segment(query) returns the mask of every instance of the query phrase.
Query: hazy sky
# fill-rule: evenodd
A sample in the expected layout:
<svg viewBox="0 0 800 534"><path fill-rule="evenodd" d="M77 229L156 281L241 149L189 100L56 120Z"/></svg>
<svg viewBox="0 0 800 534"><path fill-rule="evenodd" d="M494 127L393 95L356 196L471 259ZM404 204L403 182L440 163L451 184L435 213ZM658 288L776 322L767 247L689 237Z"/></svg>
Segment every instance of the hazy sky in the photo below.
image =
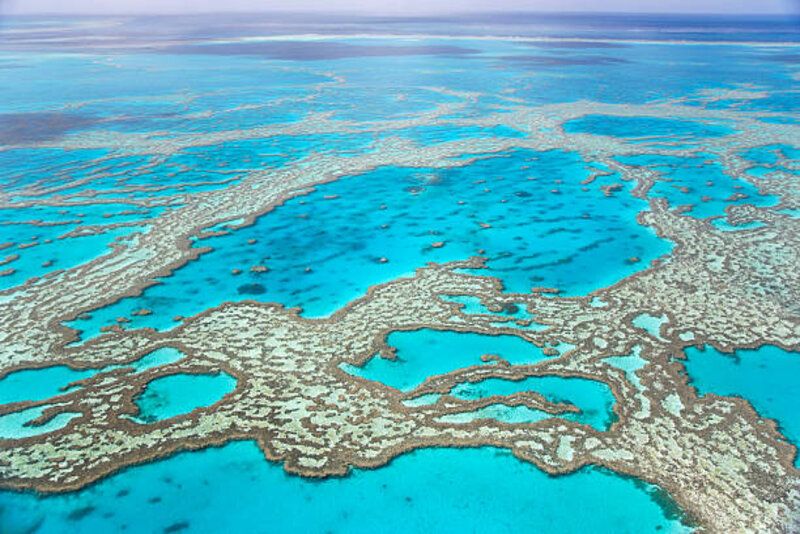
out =
<svg viewBox="0 0 800 534"><path fill-rule="evenodd" d="M800 0L282 0L0 0L0 5L6 13L174 13L265 11L287 11L348 12L378 14L432 14L454 12L507 11L612 11L647 12L797 14L800 10Z"/></svg>

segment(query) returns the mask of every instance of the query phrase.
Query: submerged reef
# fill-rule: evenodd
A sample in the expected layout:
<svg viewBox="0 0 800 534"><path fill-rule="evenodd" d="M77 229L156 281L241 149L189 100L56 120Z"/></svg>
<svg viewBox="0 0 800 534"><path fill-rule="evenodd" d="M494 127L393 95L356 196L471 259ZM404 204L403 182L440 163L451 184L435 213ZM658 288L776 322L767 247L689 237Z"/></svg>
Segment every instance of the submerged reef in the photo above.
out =
<svg viewBox="0 0 800 534"><path fill-rule="evenodd" d="M747 109L758 92L702 93L693 101L526 103L508 97L500 110L480 108L482 92L426 87L425 94L442 101L411 116L374 120L338 117L332 112L309 113L299 120L249 128L147 134L122 128L78 129L57 137L23 134L0 152L61 150L102 152L111 167L94 175L69 170L70 183L24 182L0 192L0 210L49 205L56 212L86 205L86 213L121 199L140 215L117 223L111 216L68 227L76 235L102 235L127 227L83 263L40 272L0 291L0 388L22 374L65 365L61 387L36 400L12 398L0 407L0 416L40 407L32 428L69 413L65 424L50 431L0 439L0 487L53 492L76 490L130 465L237 440L254 440L268 459L282 463L287 471L307 477L342 476L354 468L375 468L410 450L431 447L499 447L551 474L566 474L592 464L662 487L693 522L711 532L788 531L800 529L800 473L795 466L796 448L744 398L697 393L682 362L686 348L705 345L726 353L768 344L796 353L800 348L800 237L798 163L777 148L766 179L748 171L763 164L744 157L749 149L798 145L800 125L764 120L782 113ZM393 166L423 170L461 168L520 149L573 153L592 170L580 186L600 190L599 197L630 195L643 205L636 222L672 246L658 258L618 257L625 274L611 286L572 296L546 286L511 293L496 277L483 275L491 261L480 249L455 261L428 264L404 275L378 284L326 317L306 318L300 309L254 299L271 293L257 276L270 272L269 257L252 266L225 266L237 289L227 301L161 329L125 327L134 317L123 317L87 341L66 325L127 297L131 299L209 251L202 238L236 232L292 199L301 200L319 185ZM400 389L355 373L374 358L398 358L392 335L430 330L514 338L533 347L536 358L498 350ZM163 166L197 148L307 136L337 136L343 145L326 150L310 149L294 158L225 170L190 183L161 185L118 182L127 172L114 158L142 158L168 182L173 179ZM753 198L732 197L722 213L702 218L668 194L650 195L671 183L662 168L637 159L707 160L727 179L747 187ZM521 383L533 377L559 377L597 384L601 401L595 419L580 416L582 403L531 390L486 394L463 394L490 379ZM218 394L179 411L170 405L158 416L140 413L148 388L193 375L222 379ZM396 132L434 126L452 130L506 128L520 135L421 139ZM613 129L628 118L645 131L653 121L686 122L677 139L659 122L659 135L651 139L613 136ZM319 72L307 98L319 98L346 80L329 72ZM541 415L527 420L492 418L496 406L524 408ZM543 176L541 185L517 195L559 195L559 184ZM448 235L429 235L430 249L448 251ZM686 142L694 130L705 132L701 149ZM700 187L679 197L702 204ZM589 126L604 117L614 117L598 134ZM723 99L740 99L742 107L715 106ZM369 136L365 145L343 141L348 136ZM150 308L140 305L131 316L150 317ZM358 201L324 196L319 202ZM390 265L393 258L381 257L372 262ZM729 230L713 224L725 217ZM441 357L435 350L417 359ZM602 405L606 389L614 402Z"/></svg>

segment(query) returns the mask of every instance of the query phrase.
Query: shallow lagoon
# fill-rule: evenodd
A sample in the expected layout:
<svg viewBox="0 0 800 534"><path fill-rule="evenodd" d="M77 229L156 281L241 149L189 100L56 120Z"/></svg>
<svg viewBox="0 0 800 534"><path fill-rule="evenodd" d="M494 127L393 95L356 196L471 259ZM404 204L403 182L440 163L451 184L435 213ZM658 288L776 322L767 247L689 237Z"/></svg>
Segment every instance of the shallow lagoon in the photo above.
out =
<svg viewBox="0 0 800 534"><path fill-rule="evenodd" d="M670 245L636 222L636 213L648 208L645 202L628 196L631 183L609 198L599 188L617 177L598 178L587 188L580 183L590 172L575 154L558 151L545 152L515 151L499 157L482 158L465 167L446 169L384 168L321 186L308 196L293 199L260 218L253 226L197 242L201 245L215 248L138 296L90 313L90 318L73 321L69 325L84 332L84 339L98 334L102 326L112 325L120 315L129 317L128 327L171 328L175 315L190 316L229 300L254 299L302 307L306 317L326 316L365 293L369 286L409 274L429 262L444 262L484 255L488 268L474 273L500 277L508 291L528 292L534 286L558 287L568 294L584 294L646 267L649 261L669 251ZM153 314L137 318L131 312L145 307ZM268 271L251 272L251 268L263 265Z"/></svg>
<svg viewBox="0 0 800 534"><path fill-rule="evenodd" d="M657 488L590 467L567 476L553 477L499 449L426 449L403 455L381 469L353 471L349 477L314 481L286 474L280 465L268 462L253 442L231 443L225 447L177 455L161 461L131 468L76 493L44 498L28 493L0 492L0 523L8 533L21 533L37 527L40 534L82 531L212 532L227 531L270 532L452 532L587 532L606 533L659 531L682 532L690 530L679 522L674 508Z"/></svg>
<svg viewBox="0 0 800 534"><path fill-rule="evenodd" d="M0 276L0 291L17 286L35 277L41 277L54 270L69 269L90 261L111 251L111 245L118 239L128 237L135 233L144 231L146 227L121 227L98 234L75 237L70 237L50 242L40 242L28 248L9 248L2 251L6 257L14 255L20 256L0 267L0 271L13 268L13 272ZM29 232L31 236L39 236L38 227L31 227L21 231Z"/></svg>
<svg viewBox="0 0 800 534"><path fill-rule="evenodd" d="M423 329L419 330L390 333L386 343L397 352L394 360L375 355L361 367L347 364L341 366L342 370L356 376L381 383L405 392L413 391L428 378L473 365L495 365L494 361L480 359L485 355L499 356L513 365L533 364L547 358L540 348L520 338L509 335L492 335ZM607 429L615 419L613 411L614 398L609 386L600 382L579 378L568 378L557 376L540 376L517 381L499 379L488 379L475 383L457 384L449 393L454 397L467 400L482 399L493 395L506 396L525 391L531 391L540 394L549 402L570 404L578 408L580 412L564 412L556 415L524 406L510 406L500 403L490 405L472 412L465 412L441 417L443 421L462 423L484 418L498 420L509 423L532 423L551 418L558 417L590 425L601 431ZM440 396L436 394L427 394L403 402L410 407L436 403ZM562 353L570 347L559 347Z"/></svg>
<svg viewBox="0 0 800 534"><path fill-rule="evenodd" d="M455 397L469 400L485 398L492 395L509 395L523 391L537 392L550 402L571 404L580 409L581 413L560 413L557 417L590 425L600 431L607 430L616 418L613 411L614 397L609 387L605 383L579 378L566 378L558 376L529 377L520 381L513 381L498 379L489 379L475 383L465 383L457 386L450 392ZM519 411L519 407L506 407L508 411L492 418L505 421L508 414L513 418L514 412ZM545 414L547 419L555 416Z"/></svg>
<svg viewBox="0 0 800 534"><path fill-rule="evenodd" d="M743 180L736 180L725 174L719 161L708 155L700 154L692 157L683 157L660 155L638 155L617 157L619 161L627 165L643 166L660 172L662 176L651 188L648 196L665 198L672 207L691 205L691 210L685 213L689 216L703 218L726 215L726 208L733 205L750 204L757 206L769 206L777 204L778 197L760 194L755 186Z"/></svg>
<svg viewBox="0 0 800 534"><path fill-rule="evenodd" d="M209 406L219 401L228 393L232 392L236 386L236 380L226 373L222 372L215 375L197 374L177 374L160 377L149 382L142 393L133 400L139 408L139 415L132 419L141 423L150 423L189 413L196 409Z"/></svg>
<svg viewBox="0 0 800 534"><path fill-rule="evenodd" d="M51 418L43 424L34 426L29 423L42 416L44 411L51 406L47 405L42 405L2 415L0 415L0 439L21 439L48 433L63 428L72 419L81 415L80 413L68 412L63 412Z"/></svg>
<svg viewBox="0 0 800 534"><path fill-rule="evenodd" d="M797 408L800 395L800 354L789 352L774 346L766 345L754 350L738 350L731 354L722 353L709 346L702 350L693 347L687 348L685 352L687 359L685 363L691 384L702 394L712 393L723 396L739 396L749 401L760 415L777 421L781 432L796 446L800 443L800 413ZM800 467L800 456L795 455L795 465Z"/></svg>

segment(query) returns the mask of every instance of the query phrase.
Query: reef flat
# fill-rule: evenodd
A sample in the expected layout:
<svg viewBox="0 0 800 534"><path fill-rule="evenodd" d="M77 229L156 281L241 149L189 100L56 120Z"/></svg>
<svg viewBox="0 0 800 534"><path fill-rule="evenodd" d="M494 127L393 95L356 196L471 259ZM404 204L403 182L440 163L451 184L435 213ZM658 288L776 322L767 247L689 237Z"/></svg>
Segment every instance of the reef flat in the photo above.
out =
<svg viewBox="0 0 800 534"><path fill-rule="evenodd" d="M21 82L2 86L2 121L29 126L0 137L2 266L0 305L0 488L55 493L80 490L127 467L247 439L291 474L321 479L384 466L399 456L425 448L500 448L554 476L595 466L661 488L681 511L684 526L712 532L795 531L800 527L800 486L796 442L745 392L696 389L683 361L694 346L729 353L771 345L793 359L800 350L800 126L797 122L797 62L779 59L797 48L793 43L599 42L580 36L551 40L404 35L209 37L179 46L150 37L143 52L136 33L94 44L64 40L62 56L21 29L0 46L0 64L20 67ZM33 93L52 72L60 73L60 90ZM78 82L89 75L101 80L88 96Z"/></svg>

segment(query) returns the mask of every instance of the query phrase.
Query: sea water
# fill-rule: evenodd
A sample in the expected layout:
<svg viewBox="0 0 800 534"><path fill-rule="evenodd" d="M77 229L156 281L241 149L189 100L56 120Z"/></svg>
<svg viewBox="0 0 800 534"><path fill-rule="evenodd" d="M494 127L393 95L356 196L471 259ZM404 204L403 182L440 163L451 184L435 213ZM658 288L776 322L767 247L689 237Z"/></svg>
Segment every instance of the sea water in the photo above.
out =
<svg viewBox="0 0 800 534"><path fill-rule="evenodd" d="M797 27L779 20L700 19L635 16L558 19L517 15L485 21L407 21L378 28L394 34L435 33L436 38L363 40L355 34L376 30L374 21L334 29L341 35L324 40L243 47L238 39L261 31L256 24L208 25L201 31L183 26L184 21L148 19L149 27L183 42L187 30L198 39L221 40L214 50L205 42L155 50L137 46L117 54L81 38L77 54L47 29L52 20L7 19L10 47L0 49L0 68L8 75L0 86L0 184L10 199L33 203L3 217L4 256L20 254L2 267L16 270L0 282L9 294L28 280L102 256L123 227L88 237L57 238L81 225L118 221L145 226L147 218L180 206L183 195L227 187L253 169L274 170L327 150L348 157L371 150L374 142L394 136L431 145L480 137L515 140L525 128L380 128L382 120L411 118L462 99L438 88L479 93L474 106L451 112L450 117L474 117L502 111L510 102L535 105L585 100L631 104L680 99L688 105L766 113L763 121L793 123L793 118L767 115L796 112L794 56L778 46L754 45L750 41L797 41ZM478 255L486 258L485 274L498 277L509 291L529 291L532 286L555 286L568 295L584 295L635 273L672 248L635 221L648 202L630 198L632 183L608 198L598 188L620 179L613 175L582 186L592 164L567 151L512 150L501 154L475 154L477 161L452 169L384 167L323 186L260 217L253 226L195 243L215 248L133 299L125 299L70 323L88 339L123 315L132 319L130 327L171 328L174 315L190 316L228 300L253 299L301 307L305 317L324 317L362 295L369 286L411 274L420 266ZM0 525L3 531L168 531L372 531L494 531L635 532L682 529L662 495L652 487L593 468L553 478L497 449L416 451L375 470L356 470L348 477L315 482L285 474L279 465L268 463L253 442L241 442L130 468L77 492L46 498L30 493L0 492ZM165 142L190 134L279 127L321 112L376 125L347 135L248 137L235 141L184 147L164 159L97 148L7 148L33 141L57 144L87 130L122 135L150 134ZM746 182L725 177L714 159L697 153L694 157L630 156L629 162L663 172L650 195L694 207L686 216L719 217L733 203L773 204ZM576 131L615 136L639 147L651 142L692 148L724 134L731 125L661 118L599 118L595 115L572 123ZM796 375L780 356L761 367L741 362L751 383L757 377L769 386L736 383L737 372L711 358L707 374L691 354L687 365L698 389L743 395L793 439L791 418L767 392L782 386L776 377ZM34 375L10 374L0 384L4 402L49 399L87 372L57 366ZM396 364L376 357L364 366L386 366L377 376L403 389L454 365L483 365L477 353L464 353L440 368L425 360L419 371L402 378L403 359ZM606 426L611 418L603 390L578 395L578 382L559 383L551 395L585 409L587 424ZM757 80L764 97L748 100L727 97L703 105L700 91L735 87L743 80ZM593 41L519 41L468 38L479 32L588 39ZM538 362L535 352L504 350L509 340L496 336L486 351ZM519 386L547 393L544 381L484 384L486 393ZM105 203L126 204L138 214L120 215L99 219ZM125 21L98 33L125 48ZM36 205L54 201L81 204L42 216ZM640 359L611 360L635 381ZM83 222L50 228L29 223L38 217L61 224L72 215ZM85 20L59 20L63 32L83 31ZM319 32L321 28L296 22L283 32ZM775 164L767 152L748 153L757 165ZM195 405L180 404L190 388L172 387L183 412ZM48 38L26 43L23 36L43 30ZM150 308L153 315L130 317L131 310Z"/></svg>
<svg viewBox="0 0 800 534"><path fill-rule="evenodd" d="M428 449L406 454L377 470L354 470L346 477L314 481L287 474L280 465L266 461L254 442L246 441L197 452L183 453L149 464L130 468L76 493L46 497L30 493L0 492L0 520L9 534L33 531L43 533L135 531L140 532L205 532L236 531L281 533L287 532L566 532L687 532L674 505L658 488L594 468L585 468L571 475L553 477L499 449Z"/></svg>

